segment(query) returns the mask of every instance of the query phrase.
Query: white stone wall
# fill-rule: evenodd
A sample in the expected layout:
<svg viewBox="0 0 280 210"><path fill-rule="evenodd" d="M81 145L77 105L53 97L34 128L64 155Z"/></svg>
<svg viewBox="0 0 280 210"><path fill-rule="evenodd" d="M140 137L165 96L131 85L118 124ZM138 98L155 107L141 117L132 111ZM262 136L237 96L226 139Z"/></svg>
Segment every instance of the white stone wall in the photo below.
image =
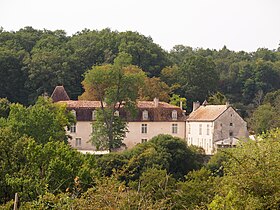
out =
<svg viewBox="0 0 280 210"><path fill-rule="evenodd" d="M125 140L124 138L124 142L128 148L130 148L141 142L145 139L148 140L155 136L159 135L160 134L169 134L173 136L185 139L185 122L179 122L173 121L175 122L170 121L172 122L129 122L128 124L128 128L129 132L127 134ZM172 133L172 124L177 124L177 134ZM147 133L142 133L142 124L147 124Z"/></svg>
<svg viewBox="0 0 280 210"><path fill-rule="evenodd" d="M179 122L173 121L171 122L128 122L128 128L129 132L126 135L124 142L128 148L131 148L137 144L142 142L142 140L148 140L157 135L162 134L168 134L185 139L185 122ZM68 132L66 133L72 136L72 140L68 141L71 146L80 150L93 150L96 148L89 142L92 130L92 121L79 121L76 125L76 133L72 133ZM142 124L147 124L147 133L142 133ZM172 124L177 124L177 133L172 133ZM76 146L76 138L81 138L81 146Z"/></svg>
<svg viewBox="0 0 280 210"><path fill-rule="evenodd" d="M231 106L213 122L186 122L186 139L189 145L194 145L202 147L205 151L206 154L210 155L214 153L216 149L215 142L220 140L229 138L231 136L240 139L248 137L247 124ZM202 131L200 135L199 129L200 125L202 127ZM209 127L209 136L207 133L207 124ZM189 134L189 129L191 131Z"/></svg>
<svg viewBox="0 0 280 210"><path fill-rule="evenodd" d="M69 139L68 142L73 148L76 148L80 150L92 150L96 148L93 146L92 146L91 142L87 142L90 140L92 129L92 122L90 121L78 121L76 124L76 131L75 133L68 131L67 130L67 134L72 136L72 139ZM76 146L76 138L81 138L81 146Z"/></svg>
<svg viewBox="0 0 280 210"><path fill-rule="evenodd" d="M186 125L186 138L188 145L195 145L201 147L205 150L205 153L209 155L212 154L213 154L213 139L214 127L214 123L212 122L187 122ZM201 128L201 134L200 131L200 126ZM210 129L209 130L209 131L206 130Z"/></svg>

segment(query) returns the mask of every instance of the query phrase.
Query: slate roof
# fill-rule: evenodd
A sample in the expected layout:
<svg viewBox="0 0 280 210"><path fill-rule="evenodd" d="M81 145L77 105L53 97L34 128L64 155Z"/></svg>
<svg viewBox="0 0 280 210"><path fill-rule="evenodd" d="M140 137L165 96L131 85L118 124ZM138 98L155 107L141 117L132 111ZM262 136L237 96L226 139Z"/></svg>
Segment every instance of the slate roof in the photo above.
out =
<svg viewBox="0 0 280 210"><path fill-rule="evenodd" d="M138 110L136 114L132 116L131 114L120 108L120 116L121 116L128 121L135 122L141 121L145 122L154 121L186 121L186 117L184 111L180 107L169 104L165 102L155 101L137 101L137 108ZM91 121L92 117L92 112L96 109L101 107L100 101L75 100L70 100L63 86L57 86L51 96L54 102L66 104L68 110L76 110L76 117L78 121ZM142 120L142 113L144 110L148 110L148 120ZM177 120L172 120L172 113L173 109L177 111Z"/></svg>
<svg viewBox="0 0 280 210"><path fill-rule="evenodd" d="M70 100L69 96L68 95L63 86L56 86L56 87L53 92L51 96L51 97L53 101L53 102L64 101Z"/></svg>
<svg viewBox="0 0 280 210"><path fill-rule="evenodd" d="M187 120L188 121L213 121L217 119L220 115L228 109L228 106L226 105L202 105L196 110L191 113L190 114Z"/></svg>
<svg viewBox="0 0 280 210"><path fill-rule="evenodd" d="M133 122L144 121L142 122L157 121L185 121L186 117L183 111L177 106L171 105L165 102L159 102L157 107L155 106L154 101L138 101L137 106L138 112L133 116L122 109L120 111L120 115L128 121ZM78 121L91 121L92 116L92 112L96 109L101 107L100 101L92 101L80 100L76 101L72 100L65 101L60 101L56 103L62 103L66 104L68 110L76 110L76 116ZM148 110L148 120L142 120L142 113L144 110ZM172 120L172 113L173 109L177 111L177 120Z"/></svg>

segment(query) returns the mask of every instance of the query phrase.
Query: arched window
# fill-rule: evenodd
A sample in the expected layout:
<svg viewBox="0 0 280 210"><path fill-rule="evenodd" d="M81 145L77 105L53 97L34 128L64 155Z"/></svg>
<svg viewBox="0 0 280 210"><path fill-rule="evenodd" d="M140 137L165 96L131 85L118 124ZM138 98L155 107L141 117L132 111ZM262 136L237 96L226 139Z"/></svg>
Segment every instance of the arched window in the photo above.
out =
<svg viewBox="0 0 280 210"><path fill-rule="evenodd" d="M172 112L172 120L177 120L177 112L178 111L174 110Z"/></svg>
<svg viewBox="0 0 280 210"><path fill-rule="evenodd" d="M146 110L145 109L142 113L142 119L144 120L148 120L148 111Z"/></svg>

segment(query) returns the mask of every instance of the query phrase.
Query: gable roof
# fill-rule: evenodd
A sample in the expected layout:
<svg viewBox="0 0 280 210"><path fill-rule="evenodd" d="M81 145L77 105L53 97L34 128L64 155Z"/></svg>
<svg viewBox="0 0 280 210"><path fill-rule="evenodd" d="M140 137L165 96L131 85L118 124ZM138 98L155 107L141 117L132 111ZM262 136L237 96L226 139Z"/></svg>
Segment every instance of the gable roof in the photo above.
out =
<svg viewBox="0 0 280 210"><path fill-rule="evenodd" d="M187 121L213 121L217 119L220 115L228 109L228 106L226 105L202 105L196 110L191 113L188 118Z"/></svg>
<svg viewBox="0 0 280 210"><path fill-rule="evenodd" d="M56 86L51 96L51 97L53 101L53 102L64 101L70 100L69 96L68 95L63 86Z"/></svg>

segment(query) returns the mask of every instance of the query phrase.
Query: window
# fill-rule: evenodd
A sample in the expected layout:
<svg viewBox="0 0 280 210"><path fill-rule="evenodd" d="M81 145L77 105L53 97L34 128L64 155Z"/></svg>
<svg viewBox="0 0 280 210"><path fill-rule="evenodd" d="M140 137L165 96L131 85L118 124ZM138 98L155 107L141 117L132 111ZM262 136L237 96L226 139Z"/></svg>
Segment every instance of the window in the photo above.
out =
<svg viewBox="0 0 280 210"><path fill-rule="evenodd" d="M174 110L172 112L172 120L177 120L177 112L178 111Z"/></svg>
<svg viewBox="0 0 280 210"><path fill-rule="evenodd" d="M178 124L172 124L172 134L177 134L178 130Z"/></svg>
<svg viewBox="0 0 280 210"><path fill-rule="evenodd" d="M96 120L96 110L93 110L92 113L92 120Z"/></svg>
<svg viewBox="0 0 280 210"><path fill-rule="evenodd" d="M230 126L233 126L233 123L230 123Z"/></svg>
<svg viewBox="0 0 280 210"><path fill-rule="evenodd" d="M208 123L207 126L206 134L209 135L210 125Z"/></svg>
<svg viewBox="0 0 280 210"><path fill-rule="evenodd" d="M233 132L231 130L229 133L230 138L231 137L233 136Z"/></svg>
<svg viewBox="0 0 280 210"><path fill-rule="evenodd" d="M144 120L148 120L148 111L146 110L145 109L142 113L142 119Z"/></svg>
<svg viewBox="0 0 280 210"><path fill-rule="evenodd" d="M199 135L202 135L202 124L199 124Z"/></svg>
<svg viewBox="0 0 280 210"><path fill-rule="evenodd" d="M76 133L76 124L72 124L70 127L70 132L72 133Z"/></svg>
<svg viewBox="0 0 280 210"><path fill-rule="evenodd" d="M114 116L119 117L119 111L115 111L114 114Z"/></svg>
<svg viewBox="0 0 280 210"><path fill-rule="evenodd" d="M141 133L146 134L147 132L147 124L142 124L141 129Z"/></svg>
<svg viewBox="0 0 280 210"><path fill-rule="evenodd" d="M81 146L81 138L76 138L76 140L75 145L78 146L76 147Z"/></svg>
<svg viewBox="0 0 280 210"><path fill-rule="evenodd" d="M191 124L189 124L189 129L188 133L191 134Z"/></svg>
<svg viewBox="0 0 280 210"><path fill-rule="evenodd" d="M141 143L143 143L147 142L147 139L141 139Z"/></svg>

